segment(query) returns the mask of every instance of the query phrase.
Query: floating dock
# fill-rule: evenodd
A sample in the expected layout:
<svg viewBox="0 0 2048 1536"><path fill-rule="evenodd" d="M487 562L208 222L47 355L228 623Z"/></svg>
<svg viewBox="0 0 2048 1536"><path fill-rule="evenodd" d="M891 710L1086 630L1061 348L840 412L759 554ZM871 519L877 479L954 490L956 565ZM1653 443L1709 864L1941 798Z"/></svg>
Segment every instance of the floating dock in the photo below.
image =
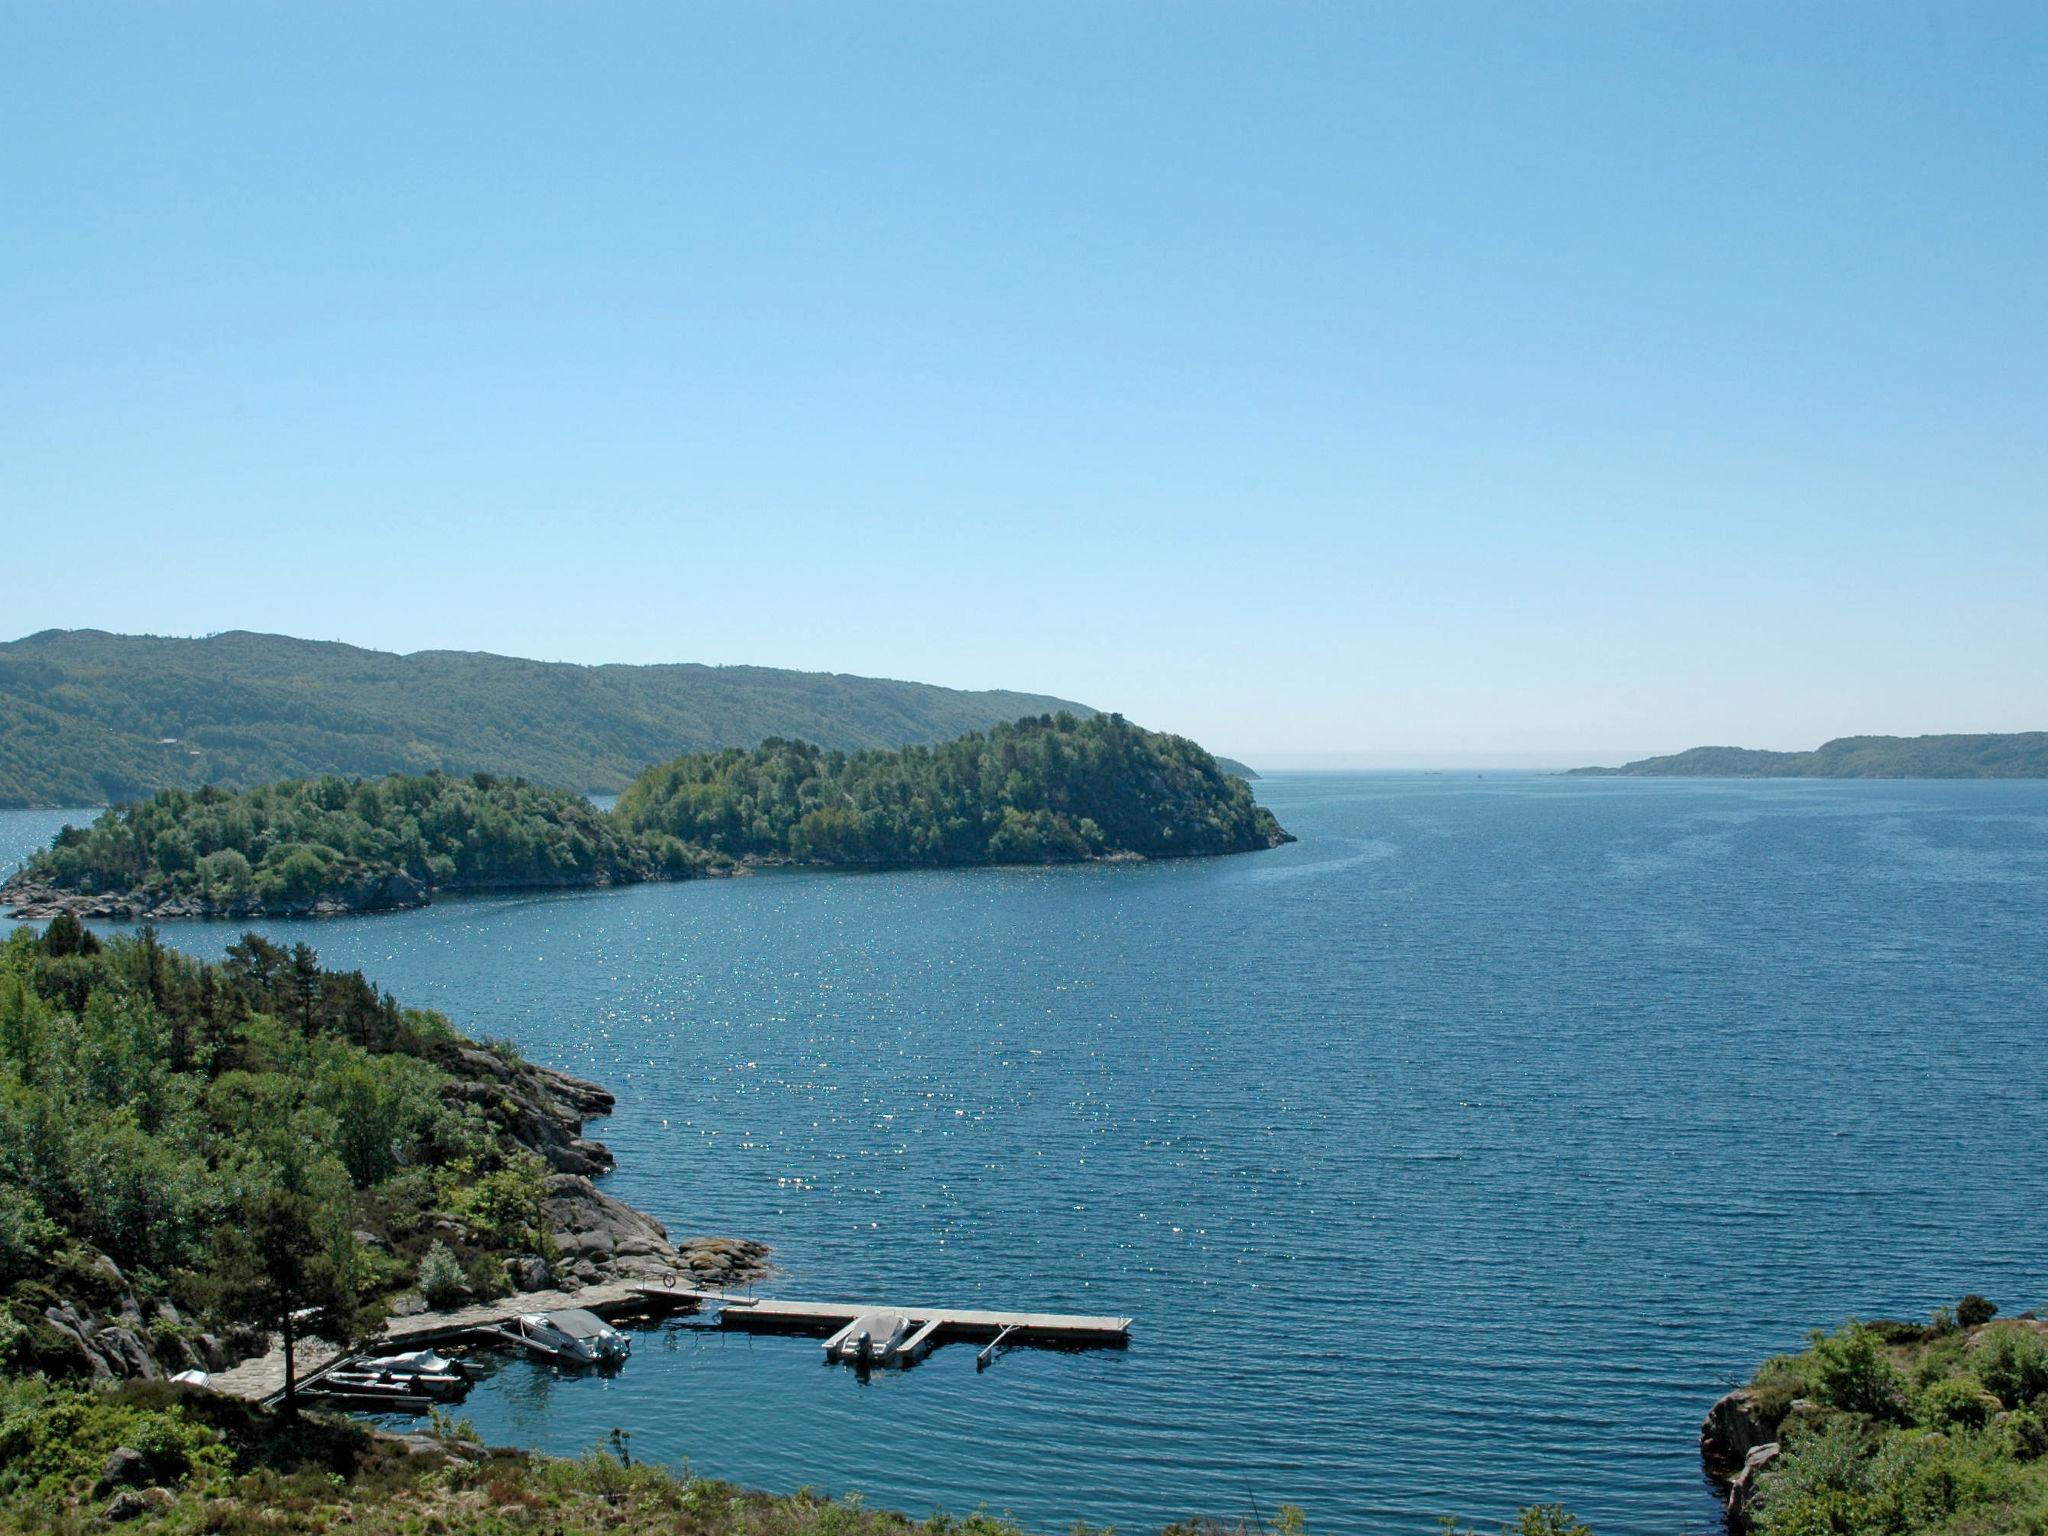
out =
<svg viewBox="0 0 2048 1536"><path fill-rule="evenodd" d="M608 1318L673 1311L690 1305L691 1294L640 1281L623 1281L590 1288L529 1293L459 1309L390 1319L373 1339L356 1351L343 1351L315 1339L302 1340L297 1351L300 1387L317 1390L328 1371L346 1367L359 1356L386 1354L511 1328L522 1314L578 1307ZM211 1376L212 1389L270 1405L282 1397L284 1370L282 1347L274 1345L268 1353Z"/></svg>
<svg viewBox="0 0 2048 1536"><path fill-rule="evenodd" d="M980 1363L987 1364L998 1346L1117 1347L1127 1346L1133 1319L1124 1317L926 1307L868 1302L820 1302L766 1298L647 1285L644 1289L650 1298L718 1308L719 1327L749 1332L806 1334L833 1338L867 1314L887 1310L901 1313L911 1321L912 1334L895 1357L907 1364L940 1343L957 1340L986 1342Z"/></svg>

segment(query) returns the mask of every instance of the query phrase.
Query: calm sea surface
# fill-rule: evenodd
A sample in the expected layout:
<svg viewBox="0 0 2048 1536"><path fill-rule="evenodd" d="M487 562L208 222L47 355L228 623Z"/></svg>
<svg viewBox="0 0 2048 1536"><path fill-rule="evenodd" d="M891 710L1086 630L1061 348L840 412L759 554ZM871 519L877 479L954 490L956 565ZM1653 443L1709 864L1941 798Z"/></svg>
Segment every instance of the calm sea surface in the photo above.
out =
<svg viewBox="0 0 2048 1536"><path fill-rule="evenodd" d="M1973 1288L2015 1307L2048 1300L2048 1052L2048 783L1613 782L1505 776L1291 775L1258 786L1300 843L1270 853L1194 863L966 873L786 874L573 896L453 901L416 914L264 925L490 1036L618 1091L611 1190L684 1233L743 1233L777 1245L780 1294L1131 1314L1127 1352L1012 1353L979 1375L965 1346L866 1381L821 1364L816 1342L670 1330L648 1336L617 1379L577 1381L509 1362L465 1408L488 1438L575 1453L622 1425L636 1455L779 1490L806 1484L920 1512L988 1505L1047 1531L1081 1518L1137 1531L1179 1516L1303 1504L1317 1530L1429 1533L1442 1512L1492 1524L1526 1501L1563 1500L1606 1535L1713 1527L1694 1447L1702 1409L1766 1355L1847 1314L1920 1314ZM47 837L62 815L0 815L0 862ZM174 924L171 942L218 956L232 929Z"/></svg>

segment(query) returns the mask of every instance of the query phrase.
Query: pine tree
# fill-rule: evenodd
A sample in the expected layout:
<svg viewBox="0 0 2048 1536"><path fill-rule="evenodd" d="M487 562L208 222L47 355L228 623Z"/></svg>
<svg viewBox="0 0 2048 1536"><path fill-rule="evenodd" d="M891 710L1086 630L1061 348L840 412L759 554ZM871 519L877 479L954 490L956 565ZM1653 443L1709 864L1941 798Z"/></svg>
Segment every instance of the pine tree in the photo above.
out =
<svg viewBox="0 0 2048 1536"><path fill-rule="evenodd" d="M360 1336L374 1321L363 1305L360 1254L351 1231L350 1182L345 1168L322 1144L327 1138L303 1116L265 1138L257 1155L244 1164L245 1196L217 1251L212 1271L215 1306L241 1312L280 1332L285 1355L284 1410L297 1412L297 1342L308 1332L344 1344Z"/></svg>

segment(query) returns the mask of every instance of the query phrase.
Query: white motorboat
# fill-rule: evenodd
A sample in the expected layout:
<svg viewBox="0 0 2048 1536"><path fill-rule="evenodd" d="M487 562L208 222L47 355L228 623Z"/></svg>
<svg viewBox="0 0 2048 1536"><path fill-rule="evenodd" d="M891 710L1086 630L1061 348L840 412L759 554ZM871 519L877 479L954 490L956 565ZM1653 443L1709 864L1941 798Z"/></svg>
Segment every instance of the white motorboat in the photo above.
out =
<svg viewBox="0 0 2048 1536"><path fill-rule="evenodd" d="M863 1314L824 1342L824 1346L829 1358L859 1363L879 1363L891 1359L902 1346L911 1328L911 1319L902 1312L891 1309L882 1309Z"/></svg>
<svg viewBox="0 0 2048 1536"><path fill-rule="evenodd" d="M518 1340L544 1356L587 1364L622 1363L631 1353L630 1337L585 1309L573 1308L520 1316L516 1325Z"/></svg>
<svg viewBox="0 0 2048 1536"><path fill-rule="evenodd" d="M465 1374L461 1363L427 1349L362 1360L355 1368L363 1371L393 1376L461 1376Z"/></svg>

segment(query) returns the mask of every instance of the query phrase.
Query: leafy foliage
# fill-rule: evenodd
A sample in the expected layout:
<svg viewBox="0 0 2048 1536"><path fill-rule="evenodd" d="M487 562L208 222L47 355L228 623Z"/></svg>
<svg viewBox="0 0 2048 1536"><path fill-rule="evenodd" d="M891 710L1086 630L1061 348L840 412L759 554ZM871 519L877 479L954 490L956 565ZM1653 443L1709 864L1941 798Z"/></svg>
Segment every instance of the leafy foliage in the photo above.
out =
<svg viewBox="0 0 2048 1536"><path fill-rule="evenodd" d="M0 1531L71 1536L108 1527L94 1482L108 1447L142 1441L167 1453L149 1456L149 1478L179 1495L148 1501L126 1529L172 1536L534 1536L1019 1536L1015 1523L984 1511L915 1521L851 1495L837 1500L806 1489L775 1497L624 1457L602 1446L575 1460L483 1448L442 1415L433 1422L442 1444L421 1449L341 1421L285 1420L222 1397L143 1382L94 1389L19 1383L0 1388L0 1444L0 1463Z"/></svg>
<svg viewBox="0 0 2048 1536"><path fill-rule="evenodd" d="M418 1285L421 1294L430 1306L439 1309L448 1307L466 1291L466 1274L458 1256L443 1242L436 1238L430 1245L419 1264Z"/></svg>
<svg viewBox="0 0 2048 1536"><path fill-rule="evenodd" d="M336 777L270 785L238 794L216 788L163 791L142 803L105 812L89 829L66 828L25 866L24 877L82 893L123 893L150 900L184 896L245 912L301 909L325 897L378 905L395 876L401 881L398 897L427 887L454 890L609 883L647 878L658 866L646 848L621 836L613 820L578 795L479 774L462 780L431 774L352 783ZM678 849L660 872L686 874L694 864Z"/></svg>
<svg viewBox="0 0 2048 1536"><path fill-rule="evenodd" d="M618 791L645 765L676 753L795 734L847 750L935 741L1023 715L1071 706L1049 697L1000 691L966 692L913 683L749 667L561 665L473 653L429 652L400 656L341 645L238 632L196 640L51 630L0 646L0 806L75 806L122 802L168 787L247 787L291 777L489 772L607 793Z"/></svg>
<svg viewBox="0 0 2048 1536"><path fill-rule="evenodd" d="M1058 862L1129 852L1151 857L1223 853L1270 846L1286 836L1243 781L1222 773L1211 755L1184 738L1147 732L1114 715L1029 718L937 746L843 754L796 741L771 740L754 749L682 757L644 773L621 799L615 814L633 832L663 836L719 854L845 865L913 865Z"/></svg>
<svg viewBox="0 0 2048 1536"><path fill-rule="evenodd" d="M1962 1298L1954 1310L1954 1319L1957 1324L1966 1328L1978 1327L1990 1321L1998 1313L1998 1307L1980 1294L1970 1293Z"/></svg>
<svg viewBox="0 0 2048 1536"><path fill-rule="evenodd" d="M1807 1403L1785 1419L1777 1432L1784 1451L1760 1476L1751 1524L1757 1536L1966 1536L1970 1533L2048 1529L2048 1337L2028 1320L1982 1325L1975 1335L1947 1326L1849 1324L1833 1335L1814 1334L1808 1351L1773 1361L1758 1375L1758 1398L1782 1414L1788 1382Z"/></svg>
<svg viewBox="0 0 2048 1536"><path fill-rule="evenodd" d="M51 1500L95 1482L110 1452L124 1446L140 1452L152 1484L216 1484L230 1471L233 1457L217 1432L169 1404L152 1404L131 1393L108 1392L88 1393L56 1386L41 1378L0 1378L0 1499Z"/></svg>
<svg viewBox="0 0 2048 1536"><path fill-rule="evenodd" d="M193 1314L279 1324L297 1309L317 1308L319 1331L346 1337L367 1319L366 1307L410 1272L360 1248L354 1233L368 1229L395 1250L417 1252L429 1213L467 1200L492 1218L467 1230L465 1262L482 1267L536 1246L538 1162L480 1107L465 1101L449 1068L467 1046L439 1015L404 1009L356 973L325 971L306 945L287 950L250 933L216 966L162 948L152 931L99 943L73 923L54 922L43 936L19 928L0 944L0 1274L4 1343L13 1364L63 1373L85 1366L43 1322L55 1288L77 1296L113 1279Z"/></svg>

